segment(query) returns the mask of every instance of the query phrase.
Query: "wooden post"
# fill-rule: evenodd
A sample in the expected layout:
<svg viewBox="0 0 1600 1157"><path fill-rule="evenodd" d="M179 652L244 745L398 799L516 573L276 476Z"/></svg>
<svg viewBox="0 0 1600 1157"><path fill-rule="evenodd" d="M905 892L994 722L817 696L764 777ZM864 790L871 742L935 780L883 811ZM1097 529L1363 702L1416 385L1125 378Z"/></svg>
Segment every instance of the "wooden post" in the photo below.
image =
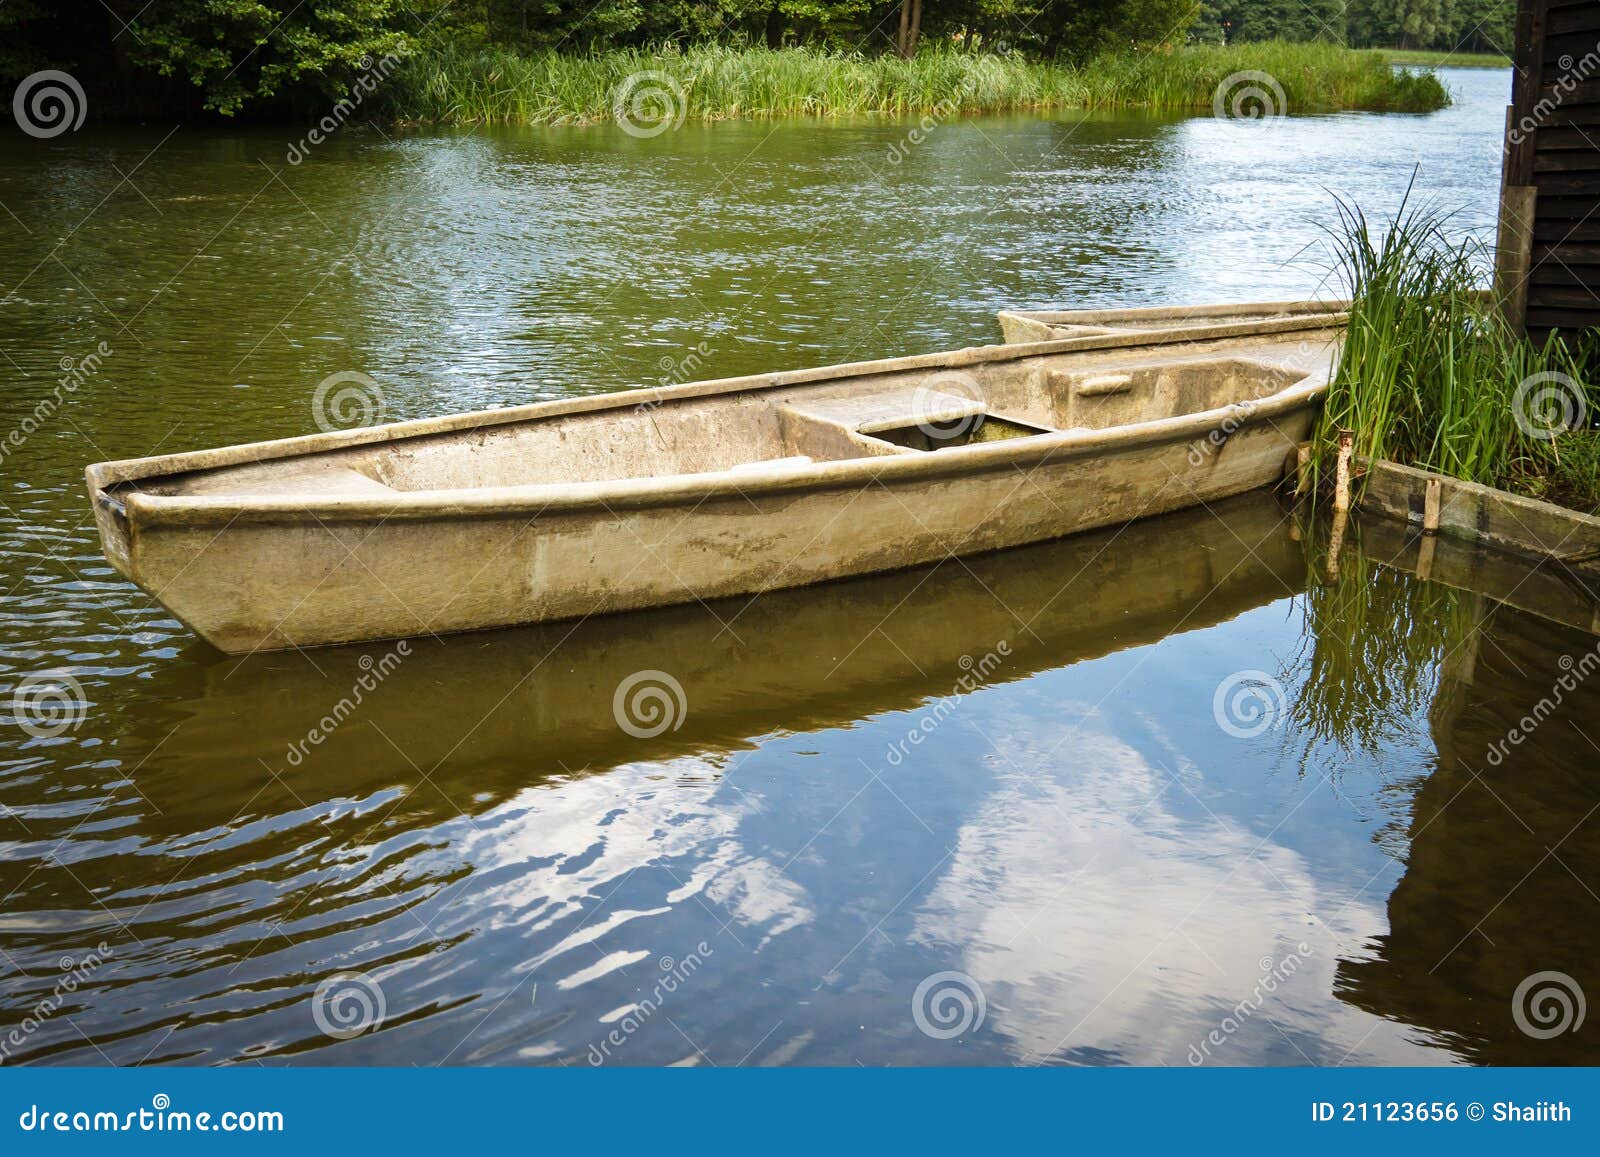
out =
<svg viewBox="0 0 1600 1157"><path fill-rule="evenodd" d="M1349 514L1347 510L1335 507L1332 517L1328 552L1325 562L1325 579L1329 584L1338 582L1340 571L1340 558L1343 548Z"/></svg>
<svg viewBox="0 0 1600 1157"><path fill-rule="evenodd" d="M1441 480L1437 478L1429 478L1425 484L1424 497L1423 531L1425 535L1433 535L1439 530L1441 495Z"/></svg>
<svg viewBox="0 0 1600 1157"><path fill-rule="evenodd" d="M1535 135L1539 126L1534 114L1538 103L1548 0L1518 0L1515 34L1512 104L1507 108L1502 152L1503 162L1495 257L1494 292L1497 306L1510 329L1519 336L1526 333L1538 190L1534 186Z"/></svg>
<svg viewBox="0 0 1600 1157"><path fill-rule="evenodd" d="M1503 318L1514 333L1520 336L1526 332L1528 281L1531 269L1537 189L1526 182L1531 178L1532 142L1518 125L1518 101L1506 109L1502 178L1497 227L1494 280L1494 297ZM1530 170L1528 178L1523 176L1524 166Z"/></svg>
<svg viewBox="0 0 1600 1157"><path fill-rule="evenodd" d="M1436 535L1424 535L1420 540L1415 574L1417 578L1423 581L1430 581L1436 545Z"/></svg>
<svg viewBox="0 0 1600 1157"><path fill-rule="evenodd" d="M1339 429L1338 434L1338 450L1336 468L1334 507L1336 513L1348 513L1351 498L1350 489L1350 471L1353 442L1353 431L1348 429Z"/></svg>

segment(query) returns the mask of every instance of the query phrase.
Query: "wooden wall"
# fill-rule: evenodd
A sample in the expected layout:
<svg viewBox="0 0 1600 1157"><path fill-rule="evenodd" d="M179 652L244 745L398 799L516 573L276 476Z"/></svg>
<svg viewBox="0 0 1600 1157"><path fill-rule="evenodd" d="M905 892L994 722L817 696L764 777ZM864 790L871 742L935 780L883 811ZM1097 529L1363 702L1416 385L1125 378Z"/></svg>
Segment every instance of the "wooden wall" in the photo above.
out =
<svg viewBox="0 0 1600 1157"><path fill-rule="evenodd" d="M1519 0L1512 103L1508 113L1496 275L1508 314L1540 342L1554 329L1570 332L1600 325L1600 0Z"/></svg>

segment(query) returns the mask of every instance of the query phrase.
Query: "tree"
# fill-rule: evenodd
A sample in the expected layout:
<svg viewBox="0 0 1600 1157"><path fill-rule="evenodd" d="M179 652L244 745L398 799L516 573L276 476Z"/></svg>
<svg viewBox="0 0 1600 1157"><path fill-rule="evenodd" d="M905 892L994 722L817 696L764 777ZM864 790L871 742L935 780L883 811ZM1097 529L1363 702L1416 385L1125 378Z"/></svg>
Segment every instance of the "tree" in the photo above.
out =
<svg viewBox="0 0 1600 1157"><path fill-rule="evenodd" d="M404 0L312 0L298 5L292 0L125 0L105 0L88 19L77 6L49 6L32 2L0 6L0 31L7 33L0 66L9 77L40 66L67 69L91 91L91 109L108 97L132 113L147 105L192 105L230 116L249 103L336 100L379 59L407 52L411 41L399 25Z"/></svg>
<svg viewBox="0 0 1600 1157"><path fill-rule="evenodd" d="M1443 47L1468 52L1498 52L1510 56L1514 50L1516 7L1515 0L1455 0L1455 20Z"/></svg>
<svg viewBox="0 0 1600 1157"><path fill-rule="evenodd" d="M1042 0L1039 16L1032 21L1030 44L1049 56L1083 59L1105 51L1136 46L1145 49L1184 44L1200 10L1198 0Z"/></svg>
<svg viewBox="0 0 1600 1157"><path fill-rule="evenodd" d="M1321 41L1343 43L1346 35L1345 4L1340 0L1210 0L1202 6L1198 23L1209 35L1204 38L1212 40L1222 39L1230 43L1278 39L1300 42Z"/></svg>
<svg viewBox="0 0 1600 1157"><path fill-rule="evenodd" d="M1454 0L1358 0L1351 5L1350 26L1359 32L1353 38L1360 44L1418 48L1442 46L1454 25Z"/></svg>

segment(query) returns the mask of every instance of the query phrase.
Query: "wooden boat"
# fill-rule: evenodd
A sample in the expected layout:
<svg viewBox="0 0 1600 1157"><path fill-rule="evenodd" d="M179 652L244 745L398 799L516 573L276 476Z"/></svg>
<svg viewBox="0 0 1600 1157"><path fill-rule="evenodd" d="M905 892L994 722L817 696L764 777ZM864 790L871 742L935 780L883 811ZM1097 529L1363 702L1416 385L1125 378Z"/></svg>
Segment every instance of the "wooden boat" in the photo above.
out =
<svg viewBox="0 0 1600 1157"><path fill-rule="evenodd" d="M1256 303L1191 305L1109 309L1048 310L1006 310L997 315L1006 343L1023 343L1116 333L1151 333L1169 329L1257 322L1293 318L1322 319L1330 325L1342 325L1347 319L1349 300L1312 301L1291 300Z"/></svg>
<svg viewBox="0 0 1600 1157"><path fill-rule="evenodd" d="M764 592L1005 548L1187 507L1275 483L1292 448L1307 436L1338 334L1320 319L1302 317L991 347L618 393L91 466L86 474L105 552L114 565L219 649L240 652L489 628Z"/></svg>

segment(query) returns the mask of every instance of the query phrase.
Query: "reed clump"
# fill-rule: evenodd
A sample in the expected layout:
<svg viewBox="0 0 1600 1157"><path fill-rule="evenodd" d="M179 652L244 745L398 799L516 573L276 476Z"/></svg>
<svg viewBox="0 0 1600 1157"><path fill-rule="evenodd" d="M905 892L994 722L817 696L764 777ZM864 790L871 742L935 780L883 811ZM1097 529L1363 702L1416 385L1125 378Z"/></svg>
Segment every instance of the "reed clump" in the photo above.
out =
<svg viewBox="0 0 1600 1157"><path fill-rule="evenodd" d="M1335 270L1353 304L1342 351L1315 436L1314 458L1325 477L1340 428L1352 430L1357 457L1385 458L1590 511L1600 508L1600 433L1594 425L1600 399L1591 383L1596 347L1590 337L1569 341L1555 335L1540 346L1514 333L1483 286L1492 261L1484 243L1452 233L1449 214L1412 204L1409 190L1394 218L1376 229L1360 209L1340 201L1338 222L1330 231Z"/></svg>
<svg viewBox="0 0 1600 1157"><path fill-rule="evenodd" d="M427 47L408 59L383 88L386 111L398 120L434 123L551 125L592 123L614 119L618 93L631 76L655 76L671 116L692 120L800 116L829 117L1000 112L1017 110L1137 108L1166 111L1211 109L1225 80L1247 72L1266 74L1265 102L1246 100L1245 112L1290 113L1347 110L1428 112L1448 104L1449 94L1433 75L1393 69L1377 57L1330 45L1266 42L1233 47L1191 47L1162 52L1125 52L1075 64L1030 59L1021 54L927 50L912 59L807 48L770 49L708 45L684 49L618 50L588 54L518 53L498 48Z"/></svg>

